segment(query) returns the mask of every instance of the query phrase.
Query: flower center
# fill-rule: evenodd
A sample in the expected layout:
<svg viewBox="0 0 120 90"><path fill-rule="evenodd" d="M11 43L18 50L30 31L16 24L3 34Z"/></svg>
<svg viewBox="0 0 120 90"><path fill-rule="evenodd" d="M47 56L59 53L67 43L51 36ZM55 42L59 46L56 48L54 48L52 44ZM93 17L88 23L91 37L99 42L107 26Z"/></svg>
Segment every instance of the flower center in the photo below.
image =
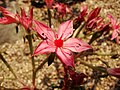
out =
<svg viewBox="0 0 120 90"><path fill-rule="evenodd" d="M55 40L54 43L56 47L62 47L63 45L63 40L59 39L57 40Z"/></svg>

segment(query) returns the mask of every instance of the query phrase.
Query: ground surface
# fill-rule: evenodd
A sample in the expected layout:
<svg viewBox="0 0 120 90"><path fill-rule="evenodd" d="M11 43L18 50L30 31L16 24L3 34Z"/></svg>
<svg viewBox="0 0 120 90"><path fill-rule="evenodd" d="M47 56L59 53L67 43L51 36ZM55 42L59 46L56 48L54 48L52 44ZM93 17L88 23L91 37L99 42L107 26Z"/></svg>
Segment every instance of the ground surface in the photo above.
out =
<svg viewBox="0 0 120 90"><path fill-rule="evenodd" d="M22 38L24 35L25 34L23 30L19 30L21 31L18 33L15 32L15 27L16 25L12 24L14 25L0 25L0 51L4 57L8 62L11 66L18 77L23 82L29 86L31 86L31 79L32 75L31 71L32 69L30 57L31 57L29 53L28 42L24 42L23 38ZM62 66L59 61L60 60L56 60L53 64L48 67L48 66L46 63L44 66L37 75L36 86L41 90L52 90L51 86L54 85L58 85L59 82L60 84L60 79L57 78L63 78L63 70ZM101 13L104 16L109 13L113 14L114 16L120 20L120 13L119 15L120 9L120 0L86 0L86 1L79 3L77 3L75 7L81 8L80 7L80 5L83 4L87 4L90 10L91 9L99 6L102 8ZM110 67L119 67L120 65L120 59L119 55L117 58L114 59L110 57L112 56L106 55L91 55L86 57L82 57L80 58L86 62L86 63L91 64L95 66L106 66L103 62L103 61L107 63ZM5 87L8 88L21 88L22 86L22 84L16 79L15 79L13 75L8 69L2 61L1 59L0 62L0 85ZM97 51L101 53L106 54L116 53L120 55L120 47L119 45L109 41L106 39L102 39L102 38L92 44L92 46L94 49L94 51ZM106 78L101 78L97 84L94 90L114 90L115 82L116 84L117 80L115 77L108 77ZM30 8L27 7L31 4L25 3L23 3L22 0L17 0L17 2L13 2L8 5L8 8L12 11L14 12L16 9L19 10L19 7L23 7L27 10L26 11ZM86 66L83 65L78 61L76 65L76 71L81 72L83 72L89 76L91 76L93 71ZM44 18L46 9L42 8L40 9L35 9L34 12L35 14L35 18L40 20L43 22L45 21L41 19ZM40 64L45 57L45 55L35 56L36 61L36 65ZM86 84L86 90L91 90L91 87L93 87L95 80L96 79L93 80L89 79L91 80ZM37 39L36 39L37 40L33 43L34 45L34 49L36 46L41 41ZM53 27L58 28L54 26L58 26L59 25L53 25ZM55 20L53 21L57 24L57 21ZM54 89L57 90L59 89Z"/></svg>

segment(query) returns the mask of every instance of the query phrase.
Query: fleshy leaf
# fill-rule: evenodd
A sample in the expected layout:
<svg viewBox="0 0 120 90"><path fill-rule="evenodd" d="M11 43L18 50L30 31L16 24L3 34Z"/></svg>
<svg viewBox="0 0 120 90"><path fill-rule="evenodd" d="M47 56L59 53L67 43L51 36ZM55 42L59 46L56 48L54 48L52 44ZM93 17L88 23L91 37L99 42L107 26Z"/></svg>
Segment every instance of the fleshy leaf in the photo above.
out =
<svg viewBox="0 0 120 90"><path fill-rule="evenodd" d="M16 33L20 32L19 31L18 24L16 27Z"/></svg>
<svg viewBox="0 0 120 90"><path fill-rule="evenodd" d="M89 42L89 44L90 44L97 39L102 36L104 32L102 31L98 31L94 33L91 38Z"/></svg>
<svg viewBox="0 0 120 90"><path fill-rule="evenodd" d="M48 58L48 66L50 66L53 62L55 57L55 53L51 53Z"/></svg>

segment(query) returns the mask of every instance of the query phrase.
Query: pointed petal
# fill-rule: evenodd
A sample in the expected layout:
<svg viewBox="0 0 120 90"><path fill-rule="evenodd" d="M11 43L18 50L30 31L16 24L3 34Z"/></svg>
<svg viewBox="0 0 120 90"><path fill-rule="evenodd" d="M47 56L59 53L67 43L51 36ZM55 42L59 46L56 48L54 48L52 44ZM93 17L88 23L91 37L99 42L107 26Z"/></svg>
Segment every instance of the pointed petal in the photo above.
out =
<svg viewBox="0 0 120 90"><path fill-rule="evenodd" d="M120 43L120 37L119 35L116 39L116 41L119 45Z"/></svg>
<svg viewBox="0 0 120 90"><path fill-rule="evenodd" d="M45 0L45 2L48 8L52 8L52 4L54 3L54 0Z"/></svg>
<svg viewBox="0 0 120 90"><path fill-rule="evenodd" d="M114 30L112 34L112 36L111 40L112 40L118 37L118 33L117 30Z"/></svg>
<svg viewBox="0 0 120 90"><path fill-rule="evenodd" d="M8 24L15 23L18 22L14 19L10 17L5 18L7 17L3 17L1 18L0 19L0 24Z"/></svg>
<svg viewBox="0 0 120 90"><path fill-rule="evenodd" d="M15 18L15 14L14 14L10 12L5 8L0 6L0 11L2 12L3 16L8 16L12 18Z"/></svg>
<svg viewBox="0 0 120 90"><path fill-rule="evenodd" d="M79 19L83 19L85 15L86 16L87 15L87 11L88 7L86 6L82 6L81 9L81 11L78 17Z"/></svg>
<svg viewBox="0 0 120 90"><path fill-rule="evenodd" d="M80 52L90 49L92 49L92 47L88 44L84 42L80 39L72 38L69 39L64 42L64 43L63 47L68 49L74 52Z"/></svg>
<svg viewBox="0 0 120 90"><path fill-rule="evenodd" d="M37 31L40 36L44 39L48 39L52 41L55 40L55 35L52 29L42 23L38 21L33 20L35 21L33 22L35 26L34 30Z"/></svg>
<svg viewBox="0 0 120 90"><path fill-rule="evenodd" d="M30 8L29 12L30 14L29 19L32 20L33 18L33 8L34 7Z"/></svg>
<svg viewBox="0 0 120 90"><path fill-rule="evenodd" d="M108 14L107 17L109 18L112 25L112 28L115 29L119 29L120 27L118 22L116 22L118 21L114 19L112 15Z"/></svg>
<svg viewBox="0 0 120 90"><path fill-rule="evenodd" d="M21 10L21 15L23 19L26 17L26 13L24 9L20 8Z"/></svg>
<svg viewBox="0 0 120 90"><path fill-rule="evenodd" d="M48 40L43 40L37 47L35 50L33 55L42 54L53 52L55 52L55 46L51 44L53 43L46 41Z"/></svg>
<svg viewBox="0 0 120 90"><path fill-rule="evenodd" d="M6 24L17 23L18 22L18 18L17 18L16 14L14 14L8 11L7 9L0 6L0 12L2 12L2 15L5 17L0 18L0 24Z"/></svg>
<svg viewBox="0 0 120 90"><path fill-rule="evenodd" d="M101 9L101 8L98 7L96 8L89 13L87 22L88 22L94 18L97 17Z"/></svg>
<svg viewBox="0 0 120 90"><path fill-rule="evenodd" d="M112 31L112 36L111 40L115 39L116 38L117 43L119 41L118 37L120 33L119 31L120 27L118 22L114 19L112 15L108 14L107 17L109 18L112 25L113 33Z"/></svg>
<svg viewBox="0 0 120 90"><path fill-rule="evenodd" d="M81 8L81 12L85 14L83 15L86 15L88 8L88 6L87 5L83 5Z"/></svg>
<svg viewBox="0 0 120 90"><path fill-rule="evenodd" d="M32 26L33 18L33 8L30 8L29 11L29 15L27 17L25 10L21 8L21 16L22 17L18 16L20 22L27 31L29 27L29 30Z"/></svg>
<svg viewBox="0 0 120 90"><path fill-rule="evenodd" d="M107 70L108 74L109 74L118 78L120 78L120 68L108 68Z"/></svg>
<svg viewBox="0 0 120 90"><path fill-rule="evenodd" d="M59 58L64 65L74 67L74 59L73 54L70 50L61 48L57 48L56 53Z"/></svg>
<svg viewBox="0 0 120 90"><path fill-rule="evenodd" d="M64 40L65 39L69 38L73 33L73 22L74 21L71 20L67 21L61 24L58 30L58 38L60 38Z"/></svg>
<svg viewBox="0 0 120 90"><path fill-rule="evenodd" d="M116 21L114 19L112 15L108 14L107 16L110 20L110 21L113 26L116 25Z"/></svg>

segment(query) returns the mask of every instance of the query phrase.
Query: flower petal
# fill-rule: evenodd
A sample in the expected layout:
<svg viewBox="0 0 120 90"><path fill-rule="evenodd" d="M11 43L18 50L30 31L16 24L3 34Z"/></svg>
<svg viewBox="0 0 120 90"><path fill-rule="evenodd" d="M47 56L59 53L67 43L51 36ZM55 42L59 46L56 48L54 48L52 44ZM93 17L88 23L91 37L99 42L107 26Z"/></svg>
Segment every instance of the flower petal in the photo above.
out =
<svg viewBox="0 0 120 90"><path fill-rule="evenodd" d="M90 49L92 49L92 47L88 44L84 42L80 39L72 38L70 38L64 42L63 47L68 49L74 52L80 52Z"/></svg>
<svg viewBox="0 0 120 90"><path fill-rule="evenodd" d="M21 9L21 15L24 20L26 16L27 17L25 10L23 8L19 8Z"/></svg>
<svg viewBox="0 0 120 90"><path fill-rule="evenodd" d="M15 18L16 15L10 12L5 8L1 6L0 7L0 11L2 12L3 16L7 17L8 16L12 18Z"/></svg>
<svg viewBox="0 0 120 90"><path fill-rule="evenodd" d="M1 18L0 19L0 24L7 24L16 23L16 20L10 17L3 17Z"/></svg>
<svg viewBox="0 0 120 90"><path fill-rule="evenodd" d="M98 7L96 8L89 13L87 22L88 22L93 19L97 17L101 9L102 8Z"/></svg>
<svg viewBox="0 0 120 90"><path fill-rule="evenodd" d="M119 30L115 29L112 34L112 36L111 40L112 40L118 37L118 32L117 31Z"/></svg>
<svg viewBox="0 0 120 90"><path fill-rule="evenodd" d="M120 78L120 68L108 68L107 70L108 74L109 74L118 78Z"/></svg>
<svg viewBox="0 0 120 90"><path fill-rule="evenodd" d="M57 48L56 53L59 58L64 65L74 67L74 59L73 54L70 50L61 48Z"/></svg>
<svg viewBox="0 0 120 90"><path fill-rule="evenodd" d="M37 47L35 50L33 55L42 54L53 52L55 52L55 46L51 44L51 42L46 41L48 40L43 40Z"/></svg>
<svg viewBox="0 0 120 90"><path fill-rule="evenodd" d="M50 39L48 40L54 41L55 39L55 34L52 29L47 26L44 24L38 21L33 20L35 21L33 22L35 26L34 30L37 31L40 36L45 40L46 39Z"/></svg>
<svg viewBox="0 0 120 90"><path fill-rule="evenodd" d="M31 21L33 18L33 8L34 7L30 8L29 13L30 14L29 17Z"/></svg>
<svg viewBox="0 0 120 90"><path fill-rule="evenodd" d="M65 39L69 38L73 33L73 22L74 21L70 20L68 21L67 21L61 24L58 30L58 36L59 40L60 38L64 40Z"/></svg>
<svg viewBox="0 0 120 90"><path fill-rule="evenodd" d="M112 15L108 14L107 17L109 18L112 25L113 26L115 26L116 25L116 21L113 17Z"/></svg>
<svg viewBox="0 0 120 90"><path fill-rule="evenodd" d="M33 16L33 8L30 8L29 11L29 16L27 16L25 10L21 8L21 18L18 14L18 17L20 22L27 31L29 27L29 30L32 26Z"/></svg>
<svg viewBox="0 0 120 90"><path fill-rule="evenodd" d="M54 3L54 0L45 0L45 2L47 6L49 9L52 8L52 4Z"/></svg>
<svg viewBox="0 0 120 90"><path fill-rule="evenodd" d="M108 14L107 17L109 18L112 25L113 33L112 31L112 36L111 40L115 39L115 37L118 44L119 39L118 41L118 37L120 33L119 31L120 27L118 22L114 19L112 15Z"/></svg>
<svg viewBox="0 0 120 90"><path fill-rule="evenodd" d="M16 16L17 15L10 12L5 8L0 6L0 12L2 12L2 15L5 17L0 18L0 24L5 24L18 23L18 17Z"/></svg>

